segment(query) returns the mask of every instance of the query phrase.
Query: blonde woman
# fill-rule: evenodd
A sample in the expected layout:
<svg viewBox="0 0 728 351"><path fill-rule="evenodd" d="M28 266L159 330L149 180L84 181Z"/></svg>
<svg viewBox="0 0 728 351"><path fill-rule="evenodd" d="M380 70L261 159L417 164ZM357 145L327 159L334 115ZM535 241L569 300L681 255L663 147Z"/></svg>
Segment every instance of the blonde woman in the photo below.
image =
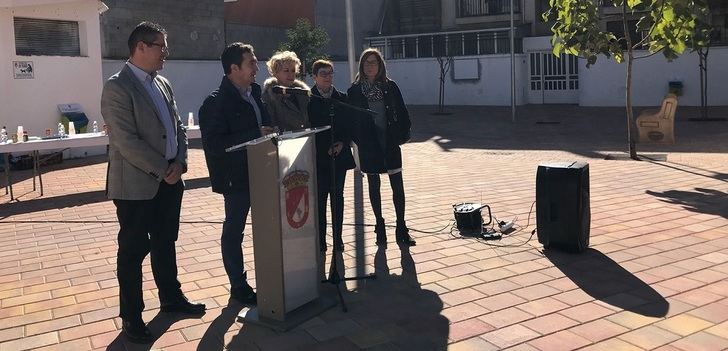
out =
<svg viewBox="0 0 728 351"><path fill-rule="evenodd" d="M267 63L268 70L272 77L267 79L264 84L262 99L271 118L273 127L278 127L281 132L298 130L310 127L308 112L309 97L305 95L279 94L273 92L272 87L277 86L299 88L310 90L308 86L302 81L296 79L296 75L301 65L301 62L295 53L290 51L285 51L274 54Z"/></svg>

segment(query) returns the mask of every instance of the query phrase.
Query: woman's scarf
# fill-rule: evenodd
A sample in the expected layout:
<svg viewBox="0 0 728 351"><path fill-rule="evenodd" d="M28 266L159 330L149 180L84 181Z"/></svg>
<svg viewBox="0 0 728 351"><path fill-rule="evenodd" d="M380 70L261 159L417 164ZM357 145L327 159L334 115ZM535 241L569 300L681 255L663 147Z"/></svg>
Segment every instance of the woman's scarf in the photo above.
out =
<svg viewBox="0 0 728 351"><path fill-rule="evenodd" d="M383 100L383 95L384 95L382 87L382 83L376 80L373 84L366 80L362 81L362 92L369 102L374 102Z"/></svg>

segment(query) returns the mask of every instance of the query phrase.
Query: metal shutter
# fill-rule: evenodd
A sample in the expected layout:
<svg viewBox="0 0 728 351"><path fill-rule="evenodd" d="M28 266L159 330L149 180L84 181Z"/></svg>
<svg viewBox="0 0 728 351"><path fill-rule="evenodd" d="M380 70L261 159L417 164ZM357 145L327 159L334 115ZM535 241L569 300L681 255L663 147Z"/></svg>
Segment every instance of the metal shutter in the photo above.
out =
<svg viewBox="0 0 728 351"><path fill-rule="evenodd" d="M23 56L81 56L79 33L79 23L74 21L66 21L28 18L14 17L14 24L16 55Z"/></svg>

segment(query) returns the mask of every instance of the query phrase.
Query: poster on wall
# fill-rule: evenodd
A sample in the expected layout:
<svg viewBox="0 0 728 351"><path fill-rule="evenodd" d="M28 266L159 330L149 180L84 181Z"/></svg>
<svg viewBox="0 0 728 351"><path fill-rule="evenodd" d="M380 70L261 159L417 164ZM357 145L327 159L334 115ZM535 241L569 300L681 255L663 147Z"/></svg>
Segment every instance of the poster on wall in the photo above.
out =
<svg viewBox="0 0 728 351"><path fill-rule="evenodd" d="M34 79L34 65L32 61L13 61L14 79Z"/></svg>

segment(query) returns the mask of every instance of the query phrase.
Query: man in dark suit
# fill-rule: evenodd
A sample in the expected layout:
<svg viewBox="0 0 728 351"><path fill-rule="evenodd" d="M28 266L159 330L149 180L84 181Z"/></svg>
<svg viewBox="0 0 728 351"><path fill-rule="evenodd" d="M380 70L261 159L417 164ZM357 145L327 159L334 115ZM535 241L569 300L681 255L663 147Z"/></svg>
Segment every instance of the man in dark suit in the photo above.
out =
<svg viewBox="0 0 728 351"><path fill-rule="evenodd" d="M254 304L258 301L256 294L248 283L244 266L242 250L243 233L247 216L250 209L250 200L248 176L247 151L243 150L227 153L225 149L273 132L269 124L269 118L261 100L261 87L254 82L258 70L257 61L252 46L237 42L229 45L222 53L221 60L225 75L222 79L219 88L211 93L205 100L199 112L199 119L203 146L213 191L224 196L225 219L223 225L221 240L221 250L224 267L229 278L231 297L243 304Z"/></svg>
<svg viewBox="0 0 728 351"><path fill-rule="evenodd" d="M178 236L180 210L184 187L181 175L187 171L187 141L186 132L178 114L172 90L168 81L156 72L162 69L168 54L166 30L157 24L143 21L134 29L128 40L130 57L122 70L110 78L104 85L101 101L101 112L105 122L109 127L109 165L107 177L107 195L115 203L120 229L118 236L117 273L119 284L120 310L123 331L133 342L146 343L153 341L152 335L142 319L144 306L142 290L142 263L147 254L151 254L152 273L159 292L161 311L194 314L204 313L206 305L189 302L182 292L177 276L175 242Z"/></svg>

